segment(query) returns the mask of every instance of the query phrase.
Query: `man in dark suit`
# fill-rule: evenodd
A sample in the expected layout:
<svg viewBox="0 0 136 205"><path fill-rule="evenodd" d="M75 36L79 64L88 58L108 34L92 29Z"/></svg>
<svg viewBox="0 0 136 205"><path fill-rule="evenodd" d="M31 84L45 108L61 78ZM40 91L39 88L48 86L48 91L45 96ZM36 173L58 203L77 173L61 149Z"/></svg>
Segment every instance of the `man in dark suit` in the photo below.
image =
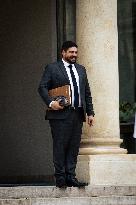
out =
<svg viewBox="0 0 136 205"><path fill-rule="evenodd" d="M71 186L78 187L87 185L86 183L80 182L76 179L75 171L81 138L83 121L87 120L86 119L86 113L89 126L93 125L94 118L94 114L91 94L86 72L85 68L83 66L76 63L77 55L77 45L71 41L67 41L63 43L61 51L62 56L62 60L48 65L45 68L38 90L40 94L47 106L52 109L47 109L46 116L45 118L49 120L50 125L53 139L53 160L55 169L56 185L58 187ZM47 92L51 89L56 88L65 85L71 85L71 105L67 107L61 106L59 102L51 98Z"/></svg>

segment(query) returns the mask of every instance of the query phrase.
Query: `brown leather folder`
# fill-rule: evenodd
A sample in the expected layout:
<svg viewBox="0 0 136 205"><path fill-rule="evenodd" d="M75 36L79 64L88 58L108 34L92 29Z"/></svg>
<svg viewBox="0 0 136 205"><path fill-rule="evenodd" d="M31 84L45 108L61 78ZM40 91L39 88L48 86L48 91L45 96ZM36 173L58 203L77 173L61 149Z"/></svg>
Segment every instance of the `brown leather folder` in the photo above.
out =
<svg viewBox="0 0 136 205"><path fill-rule="evenodd" d="M54 97L61 96L65 96L67 99L70 105L71 103L71 96L70 85L65 85L60 87L59 87L49 90L49 94L50 96L56 98Z"/></svg>

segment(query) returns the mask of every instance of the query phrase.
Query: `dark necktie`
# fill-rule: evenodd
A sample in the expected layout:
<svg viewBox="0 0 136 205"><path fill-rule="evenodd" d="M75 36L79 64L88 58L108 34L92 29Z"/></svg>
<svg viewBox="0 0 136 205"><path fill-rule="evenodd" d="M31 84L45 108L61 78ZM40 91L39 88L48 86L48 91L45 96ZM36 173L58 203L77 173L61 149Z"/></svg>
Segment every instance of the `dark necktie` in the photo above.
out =
<svg viewBox="0 0 136 205"><path fill-rule="evenodd" d="M72 69L72 65L70 64L68 67L70 68L70 72L73 84L74 88L74 107L78 107L79 105L79 97L78 88L76 80L74 73Z"/></svg>

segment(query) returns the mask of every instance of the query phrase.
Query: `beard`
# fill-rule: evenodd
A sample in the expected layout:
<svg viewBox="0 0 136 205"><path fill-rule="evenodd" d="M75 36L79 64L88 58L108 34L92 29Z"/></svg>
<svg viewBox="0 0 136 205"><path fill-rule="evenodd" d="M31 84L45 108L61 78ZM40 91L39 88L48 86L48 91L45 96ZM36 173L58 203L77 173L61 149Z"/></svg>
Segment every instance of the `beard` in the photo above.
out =
<svg viewBox="0 0 136 205"><path fill-rule="evenodd" d="M65 59L68 63L72 64L76 63L76 61L77 57L66 57Z"/></svg>

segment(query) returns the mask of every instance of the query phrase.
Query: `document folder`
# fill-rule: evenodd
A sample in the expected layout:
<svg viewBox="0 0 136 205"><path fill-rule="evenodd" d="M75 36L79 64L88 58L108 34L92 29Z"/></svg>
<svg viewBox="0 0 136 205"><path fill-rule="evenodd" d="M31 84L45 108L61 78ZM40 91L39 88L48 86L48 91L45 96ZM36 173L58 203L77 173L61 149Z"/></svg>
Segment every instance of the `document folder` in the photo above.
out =
<svg viewBox="0 0 136 205"><path fill-rule="evenodd" d="M65 85L60 87L59 87L49 90L49 95L54 98L59 96L63 96L66 97L70 105L71 103L71 94L70 85Z"/></svg>

